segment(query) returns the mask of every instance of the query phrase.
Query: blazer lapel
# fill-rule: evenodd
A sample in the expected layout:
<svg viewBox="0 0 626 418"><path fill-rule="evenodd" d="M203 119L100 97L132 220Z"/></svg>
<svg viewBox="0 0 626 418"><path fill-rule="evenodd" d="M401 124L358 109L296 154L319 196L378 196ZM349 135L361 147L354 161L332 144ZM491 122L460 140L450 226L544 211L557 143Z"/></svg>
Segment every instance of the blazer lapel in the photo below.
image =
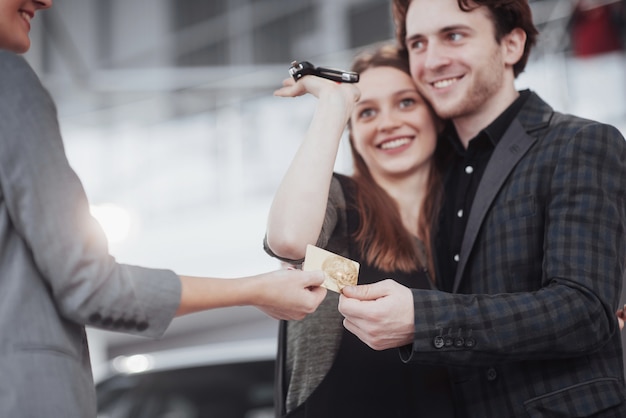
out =
<svg viewBox="0 0 626 418"><path fill-rule="evenodd" d="M497 145L489 161L477 190L472 206L463 239L460 256L453 287L453 293L457 292L469 257L477 236L488 210L500 189L517 163L534 143L536 139L528 135L517 117L511 124Z"/></svg>

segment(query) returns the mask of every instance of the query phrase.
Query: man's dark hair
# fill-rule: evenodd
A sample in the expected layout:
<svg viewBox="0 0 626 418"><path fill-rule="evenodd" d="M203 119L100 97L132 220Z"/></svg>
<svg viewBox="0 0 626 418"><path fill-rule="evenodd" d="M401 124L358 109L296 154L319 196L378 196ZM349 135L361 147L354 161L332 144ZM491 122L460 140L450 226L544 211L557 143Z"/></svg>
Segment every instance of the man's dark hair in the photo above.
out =
<svg viewBox="0 0 626 418"><path fill-rule="evenodd" d="M524 70L527 63L530 52L536 42L538 33L533 21L531 9L527 0L457 0L460 9L467 12L482 6L486 7L490 12L494 24L496 41L499 43L505 35L509 33L516 28L520 28L525 31L527 37L524 48L524 53L520 59L513 67L515 78ZM392 0L392 12L396 29L396 37L401 47L406 48L406 17L409 6L412 0Z"/></svg>

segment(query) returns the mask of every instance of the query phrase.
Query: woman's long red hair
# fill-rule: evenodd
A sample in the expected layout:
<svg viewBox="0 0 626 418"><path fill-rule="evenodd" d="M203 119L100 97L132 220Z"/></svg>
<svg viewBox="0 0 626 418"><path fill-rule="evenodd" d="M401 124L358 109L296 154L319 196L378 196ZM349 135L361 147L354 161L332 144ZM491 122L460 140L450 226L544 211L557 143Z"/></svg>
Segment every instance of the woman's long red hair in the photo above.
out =
<svg viewBox="0 0 626 418"><path fill-rule="evenodd" d="M425 268L429 271L430 279L434 280L434 269L432 239L436 225L436 219L439 209L442 191L440 171L434 158L428 177L425 196L420 210L417 228L418 237L424 244L426 249L427 265L423 265L417 256L418 250L414 237L403 225L398 206L388 193L376 183L362 157L356 151L351 145L354 167L354 173L352 177L356 184L356 204L360 222L355 238L358 247L366 262L382 270L391 272L395 271L410 272ZM360 73L370 68L381 67L392 67L410 74L406 53L392 45L385 45L370 53L363 53L356 58L352 66L352 70Z"/></svg>

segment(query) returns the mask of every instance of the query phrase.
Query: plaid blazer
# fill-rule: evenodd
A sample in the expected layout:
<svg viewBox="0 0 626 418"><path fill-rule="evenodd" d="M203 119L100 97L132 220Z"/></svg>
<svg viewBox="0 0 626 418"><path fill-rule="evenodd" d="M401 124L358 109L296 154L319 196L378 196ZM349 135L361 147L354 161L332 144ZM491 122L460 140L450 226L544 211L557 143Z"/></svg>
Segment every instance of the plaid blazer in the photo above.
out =
<svg viewBox="0 0 626 418"><path fill-rule="evenodd" d="M401 350L403 360L450 365L457 405L467 417L626 417L625 388L621 338L615 315L620 295L626 260L626 141L615 127L556 112L532 92L529 98L496 147L484 174L469 216L452 293L414 289L415 335L413 346Z"/></svg>

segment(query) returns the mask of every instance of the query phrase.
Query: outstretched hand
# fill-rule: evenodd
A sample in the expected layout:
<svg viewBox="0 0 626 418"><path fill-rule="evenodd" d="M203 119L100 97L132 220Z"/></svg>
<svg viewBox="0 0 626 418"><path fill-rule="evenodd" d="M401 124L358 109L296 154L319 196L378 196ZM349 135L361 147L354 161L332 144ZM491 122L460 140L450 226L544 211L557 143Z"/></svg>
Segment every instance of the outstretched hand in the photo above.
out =
<svg viewBox="0 0 626 418"><path fill-rule="evenodd" d="M298 270L289 270L285 269L236 279L228 279L186 276L179 276L181 281L181 300L175 316L224 307L250 305L258 308L276 319L298 320L315 311L326 295L326 289L321 286L324 280L324 274L320 271L305 272Z"/></svg>
<svg viewBox="0 0 626 418"><path fill-rule="evenodd" d="M339 310L344 316L344 326L369 346L377 351L409 344L413 341L414 331L414 319L413 296L411 290L390 279L368 285L350 286L344 287L339 302Z"/></svg>
<svg viewBox="0 0 626 418"><path fill-rule="evenodd" d="M324 274L320 271L311 271L307 272L294 269L285 269L260 275L257 279L261 285L258 299L253 303L256 307L275 319L298 320L315 311L326 295L327 290L321 286L324 280Z"/></svg>

